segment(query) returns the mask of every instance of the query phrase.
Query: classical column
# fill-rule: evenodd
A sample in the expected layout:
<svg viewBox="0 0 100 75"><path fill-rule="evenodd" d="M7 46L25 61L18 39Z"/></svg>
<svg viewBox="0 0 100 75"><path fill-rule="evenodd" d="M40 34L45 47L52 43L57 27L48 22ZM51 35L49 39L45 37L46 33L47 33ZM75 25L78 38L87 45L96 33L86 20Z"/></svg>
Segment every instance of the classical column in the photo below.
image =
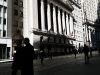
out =
<svg viewBox="0 0 100 75"><path fill-rule="evenodd" d="M59 31L60 35L62 33L61 24L61 20L60 13L60 9L58 9L58 21Z"/></svg>
<svg viewBox="0 0 100 75"><path fill-rule="evenodd" d="M63 34L66 34L65 22L65 18L64 11L62 11L62 22L63 30Z"/></svg>
<svg viewBox="0 0 100 75"><path fill-rule="evenodd" d="M56 18L57 20L56 15L56 8L57 7L53 6L53 16L54 28L54 32L57 33L57 27Z"/></svg>
<svg viewBox="0 0 100 75"><path fill-rule="evenodd" d="M42 30L45 31L45 18L44 7L44 3L45 2L41 1L41 22Z"/></svg>
<svg viewBox="0 0 100 75"><path fill-rule="evenodd" d="M52 29L51 28L51 19L50 8L50 4L48 2L48 6L47 9L48 7L47 11L48 23L48 30Z"/></svg>
<svg viewBox="0 0 100 75"><path fill-rule="evenodd" d="M67 35L69 35L69 25L68 14L66 14L66 21L67 31Z"/></svg>

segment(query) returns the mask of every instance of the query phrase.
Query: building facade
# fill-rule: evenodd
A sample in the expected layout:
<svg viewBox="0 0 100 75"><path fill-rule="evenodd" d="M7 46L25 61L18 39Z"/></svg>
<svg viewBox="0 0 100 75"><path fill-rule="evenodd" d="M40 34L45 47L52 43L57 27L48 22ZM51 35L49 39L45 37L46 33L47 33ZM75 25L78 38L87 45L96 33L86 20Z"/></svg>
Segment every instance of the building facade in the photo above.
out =
<svg viewBox="0 0 100 75"><path fill-rule="evenodd" d="M100 28L99 30L100 26L100 0L97 0L97 17L98 17L95 23L96 26L95 31L95 38L96 36L95 41L96 48L99 48L100 50Z"/></svg>
<svg viewBox="0 0 100 75"><path fill-rule="evenodd" d="M14 36L15 36L17 31L19 30L21 32L19 33L23 35L23 0L12 0L12 37L14 40Z"/></svg>
<svg viewBox="0 0 100 75"><path fill-rule="evenodd" d="M83 23L82 19L83 21L82 8L82 0L70 0L74 8L73 12L72 12L75 20L74 25L74 32L75 36L74 36L76 40L75 39L74 44L77 49L82 46L84 45L84 41L83 32Z"/></svg>
<svg viewBox="0 0 100 75"><path fill-rule="evenodd" d="M10 21L8 19L11 17L7 15L9 14L7 13L11 12L9 10L10 6L7 4L9 4L8 0L0 0L0 60L7 59L11 59L12 55L11 57L12 53L12 39L10 35L11 35L9 31L11 26L10 25ZM10 26L10 27L9 28L9 26Z"/></svg>
<svg viewBox="0 0 100 75"><path fill-rule="evenodd" d="M41 44L44 48L44 52L47 53L52 52L57 54L58 53L64 53L71 52L71 49L73 45L73 40L75 40L73 33L74 31L73 22L73 18L72 11L74 10L70 2L69 1L69 0L65 1L67 0L24 0L24 24L23 29L24 29L23 31L24 37L29 37L30 39L31 44L33 44L35 48L36 49L40 50L41 46ZM49 50L49 46L50 48L52 50Z"/></svg>
<svg viewBox="0 0 100 75"><path fill-rule="evenodd" d="M83 3L83 12L84 20L83 18L84 25L83 23L84 29L84 34L85 44L86 42L89 46L94 47L96 46L95 42L95 38L93 37L96 37L95 34L96 29L95 31L95 25L94 27L95 22L97 19L97 0L84 0Z"/></svg>
<svg viewBox="0 0 100 75"><path fill-rule="evenodd" d="M23 0L8 0L10 1L6 0L0 0L0 60L3 59L12 59L12 56L14 51L13 51L16 45L15 43L16 42L14 41L20 37L15 37L21 35L22 37L23 33Z"/></svg>

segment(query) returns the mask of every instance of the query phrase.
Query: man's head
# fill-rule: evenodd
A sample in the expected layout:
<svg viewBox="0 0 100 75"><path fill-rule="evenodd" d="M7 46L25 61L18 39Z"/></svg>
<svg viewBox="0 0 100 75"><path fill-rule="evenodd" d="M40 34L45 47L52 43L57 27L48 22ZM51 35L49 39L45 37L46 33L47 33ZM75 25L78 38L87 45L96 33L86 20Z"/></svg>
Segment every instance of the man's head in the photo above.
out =
<svg viewBox="0 0 100 75"><path fill-rule="evenodd" d="M24 38L24 42L25 44L29 44L30 40L29 42L29 38Z"/></svg>

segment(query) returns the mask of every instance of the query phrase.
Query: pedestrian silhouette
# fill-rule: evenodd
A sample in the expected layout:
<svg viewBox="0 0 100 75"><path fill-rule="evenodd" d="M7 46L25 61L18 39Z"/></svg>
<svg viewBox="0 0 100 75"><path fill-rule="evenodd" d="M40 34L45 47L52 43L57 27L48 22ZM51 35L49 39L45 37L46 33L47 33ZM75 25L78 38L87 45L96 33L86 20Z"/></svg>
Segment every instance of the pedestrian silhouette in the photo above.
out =
<svg viewBox="0 0 100 75"><path fill-rule="evenodd" d="M75 46L73 46L73 51L75 55L75 59L76 58L77 50L76 51Z"/></svg>
<svg viewBox="0 0 100 75"><path fill-rule="evenodd" d="M82 47L79 47L78 52L82 54Z"/></svg>
<svg viewBox="0 0 100 75"><path fill-rule="evenodd" d="M89 62L89 54L88 56L89 50L89 48L85 43L83 48L84 56L85 64L88 64Z"/></svg>
<svg viewBox="0 0 100 75"><path fill-rule="evenodd" d="M34 75L33 63L34 55L34 48L30 43L30 42L29 38L25 38L24 41L25 46L24 47L24 51L23 55L24 53L23 64L23 69L24 75Z"/></svg>
<svg viewBox="0 0 100 75"><path fill-rule="evenodd" d="M52 52L51 48L52 50L52 48L50 44L47 45L48 51L48 56L51 60L53 55Z"/></svg>
<svg viewBox="0 0 100 75"><path fill-rule="evenodd" d="M91 47L89 48L90 52L90 56L92 57L93 56L92 53L93 48Z"/></svg>
<svg viewBox="0 0 100 75"><path fill-rule="evenodd" d="M23 65L23 59L22 61L23 57L22 53L23 55L23 53L22 40L18 39L20 40L16 40L16 44L17 46L15 48L16 52L13 57L12 70L12 75L17 75L18 70L22 71L21 72L21 75L23 75L22 70L22 66L23 68L22 63Z"/></svg>
<svg viewBox="0 0 100 75"><path fill-rule="evenodd" d="M42 43L40 46L40 55L41 63L43 63L44 57L44 45Z"/></svg>

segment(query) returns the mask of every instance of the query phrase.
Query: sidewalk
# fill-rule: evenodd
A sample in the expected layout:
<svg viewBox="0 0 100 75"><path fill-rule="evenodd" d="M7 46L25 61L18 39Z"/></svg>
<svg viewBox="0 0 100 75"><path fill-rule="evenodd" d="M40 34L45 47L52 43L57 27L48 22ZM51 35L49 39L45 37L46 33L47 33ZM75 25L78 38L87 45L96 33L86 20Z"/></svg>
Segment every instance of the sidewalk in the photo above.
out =
<svg viewBox="0 0 100 75"><path fill-rule="evenodd" d="M0 59L0 63L8 62L12 62L14 60L8 59L2 59L1 61Z"/></svg>
<svg viewBox="0 0 100 75"><path fill-rule="evenodd" d="M40 60L38 59L39 60L34 60L34 69L36 72L40 71L51 68L64 64L69 63L76 61L81 60L81 62L84 62L84 54L77 54L76 58L75 60L75 55L74 54L70 55L58 56L51 58L53 59L45 58L43 63L41 64ZM94 51L93 53L92 51L93 57L92 58L96 56L97 54L98 56L98 51Z"/></svg>

